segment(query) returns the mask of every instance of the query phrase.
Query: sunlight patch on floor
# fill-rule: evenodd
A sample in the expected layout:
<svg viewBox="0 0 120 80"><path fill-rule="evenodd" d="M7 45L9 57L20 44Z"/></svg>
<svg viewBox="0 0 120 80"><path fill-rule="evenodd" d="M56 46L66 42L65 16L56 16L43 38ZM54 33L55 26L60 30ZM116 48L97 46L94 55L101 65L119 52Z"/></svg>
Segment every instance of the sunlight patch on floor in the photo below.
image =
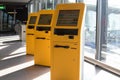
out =
<svg viewBox="0 0 120 80"><path fill-rule="evenodd" d="M1 50L9 46L10 45L5 45L7 46L1 46L0 49Z"/></svg>
<svg viewBox="0 0 120 80"><path fill-rule="evenodd" d="M15 54L24 53L22 52L26 53L26 48L24 47L22 47L18 49L11 53L9 54L11 55Z"/></svg>
<svg viewBox="0 0 120 80"><path fill-rule="evenodd" d="M4 76L11 73L24 69L30 66L34 65L34 61L32 60L33 61L26 62L15 66L4 69L0 70L0 77ZM9 64L9 63L8 62L8 64Z"/></svg>
<svg viewBox="0 0 120 80"><path fill-rule="evenodd" d="M10 59L21 56L26 55L26 53L19 53L21 54L11 55L3 58L0 60L6 60Z"/></svg>

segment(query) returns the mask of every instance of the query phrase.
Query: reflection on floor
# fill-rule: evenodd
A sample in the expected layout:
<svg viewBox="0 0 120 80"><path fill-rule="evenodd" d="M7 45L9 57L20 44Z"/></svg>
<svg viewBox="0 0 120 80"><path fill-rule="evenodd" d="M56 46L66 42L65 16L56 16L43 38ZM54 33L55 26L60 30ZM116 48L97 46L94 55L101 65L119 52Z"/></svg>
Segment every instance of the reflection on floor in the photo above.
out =
<svg viewBox="0 0 120 80"><path fill-rule="evenodd" d="M25 42L23 42L17 41L15 40L19 38L15 38L15 36L11 36L11 39L10 36L8 41L8 37L3 37L2 38L0 37L0 67L0 80L50 80L50 69L49 67L37 66L34 65L33 56L27 55L26 56ZM84 66L83 75L84 76L83 80L120 80L120 78L117 76L102 69L96 66L90 64L86 62L84 62ZM6 43L6 38L7 38L7 42ZM5 39L5 43L4 41ZM10 39L10 43L9 41ZM15 41L13 41L14 39Z"/></svg>

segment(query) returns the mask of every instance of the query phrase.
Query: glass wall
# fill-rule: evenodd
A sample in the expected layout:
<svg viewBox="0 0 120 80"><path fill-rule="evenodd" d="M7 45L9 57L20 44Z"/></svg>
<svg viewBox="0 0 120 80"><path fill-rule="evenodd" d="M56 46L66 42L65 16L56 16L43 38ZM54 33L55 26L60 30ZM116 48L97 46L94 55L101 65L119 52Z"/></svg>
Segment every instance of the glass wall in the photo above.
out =
<svg viewBox="0 0 120 80"><path fill-rule="evenodd" d="M104 59L102 61L107 63L109 65L118 69L120 69L120 52L119 54L120 50L120 4L119 6L120 0L115 0L117 1L112 0L108 0L108 5L107 10L108 14L107 19L108 17L108 22L106 23L108 23L106 27L107 27L107 35L105 36L107 40L106 49L103 48L102 53L102 55L105 55L101 57Z"/></svg>
<svg viewBox="0 0 120 80"><path fill-rule="evenodd" d="M6 31L7 29L7 14L5 12L3 15L3 31Z"/></svg>
<svg viewBox="0 0 120 80"><path fill-rule="evenodd" d="M84 0L85 3L91 5L96 5L97 0Z"/></svg>
<svg viewBox="0 0 120 80"><path fill-rule="evenodd" d="M34 12L33 3L30 3L30 13Z"/></svg>
<svg viewBox="0 0 120 80"><path fill-rule="evenodd" d="M96 1L98 0L84 0L84 2L86 5L87 9L86 9L85 24L84 23L85 31L85 47L84 45L85 50L83 51L85 51L84 55L92 58L95 58L96 49L95 45L96 35Z"/></svg>
<svg viewBox="0 0 120 80"><path fill-rule="evenodd" d="M42 0L40 1L41 5L41 9L46 9L46 0Z"/></svg>
<svg viewBox="0 0 120 80"><path fill-rule="evenodd" d="M53 9L53 0L47 0L47 9Z"/></svg>
<svg viewBox="0 0 120 80"><path fill-rule="evenodd" d="M3 13L4 12L0 11L0 31L2 31L2 25Z"/></svg>
<svg viewBox="0 0 120 80"><path fill-rule="evenodd" d="M46 2L47 3L46 1L48 0L38 0L39 4L38 5L39 10L38 11L42 9L46 9L47 8L46 4L47 6Z"/></svg>
<svg viewBox="0 0 120 80"><path fill-rule="evenodd" d="M76 0L65 0L64 3L76 3Z"/></svg>
<svg viewBox="0 0 120 80"><path fill-rule="evenodd" d="M0 31L9 31L13 30L14 26L13 19L13 17L7 13L3 11L0 11Z"/></svg>
<svg viewBox="0 0 120 80"><path fill-rule="evenodd" d="M9 14L8 21L8 26L13 32L14 28L14 20L12 16L10 15Z"/></svg>
<svg viewBox="0 0 120 80"><path fill-rule="evenodd" d="M64 0L54 0L54 9L55 9L57 4L65 3L64 2Z"/></svg>

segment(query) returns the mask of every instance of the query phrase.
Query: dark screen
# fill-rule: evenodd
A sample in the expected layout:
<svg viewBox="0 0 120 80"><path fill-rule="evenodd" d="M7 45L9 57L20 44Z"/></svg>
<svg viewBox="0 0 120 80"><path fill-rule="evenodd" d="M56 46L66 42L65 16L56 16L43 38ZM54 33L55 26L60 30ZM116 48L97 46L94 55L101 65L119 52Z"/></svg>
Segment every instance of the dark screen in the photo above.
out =
<svg viewBox="0 0 120 80"><path fill-rule="evenodd" d="M38 16L31 16L30 19L29 24L35 24L37 17Z"/></svg>
<svg viewBox="0 0 120 80"><path fill-rule="evenodd" d="M52 14L41 14L39 20L38 25L50 25L52 17Z"/></svg>
<svg viewBox="0 0 120 80"><path fill-rule="evenodd" d="M59 13L57 22L56 26L77 26L79 15L80 10L60 10Z"/></svg>

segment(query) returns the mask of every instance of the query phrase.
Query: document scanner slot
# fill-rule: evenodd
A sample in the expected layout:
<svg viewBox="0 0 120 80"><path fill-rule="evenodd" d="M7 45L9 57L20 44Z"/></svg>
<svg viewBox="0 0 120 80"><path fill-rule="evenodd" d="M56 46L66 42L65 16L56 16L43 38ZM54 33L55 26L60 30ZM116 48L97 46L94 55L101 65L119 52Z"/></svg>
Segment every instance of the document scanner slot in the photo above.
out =
<svg viewBox="0 0 120 80"><path fill-rule="evenodd" d="M35 29L38 31L50 31L51 29L51 27L44 27L46 26L42 27L44 26L40 26Z"/></svg>
<svg viewBox="0 0 120 80"><path fill-rule="evenodd" d="M54 34L59 35L78 35L78 29L55 29L54 32Z"/></svg>
<svg viewBox="0 0 120 80"><path fill-rule="evenodd" d="M56 48L67 48L68 50L69 46L57 45L53 46Z"/></svg>
<svg viewBox="0 0 120 80"><path fill-rule="evenodd" d="M28 29L34 29L34 26L28 26Z"/></svg>
<svg viewBox="0 0 120 80"><path fill-rule="evenodd" d="M35 39L46 39L43 37L38 37Z"/></svg>
<svg viewBox="0 0 120 80"><path fill-rule="evenodd" d="M33 34L27 33L29 34L26 35L35 35Z"/></svg>

